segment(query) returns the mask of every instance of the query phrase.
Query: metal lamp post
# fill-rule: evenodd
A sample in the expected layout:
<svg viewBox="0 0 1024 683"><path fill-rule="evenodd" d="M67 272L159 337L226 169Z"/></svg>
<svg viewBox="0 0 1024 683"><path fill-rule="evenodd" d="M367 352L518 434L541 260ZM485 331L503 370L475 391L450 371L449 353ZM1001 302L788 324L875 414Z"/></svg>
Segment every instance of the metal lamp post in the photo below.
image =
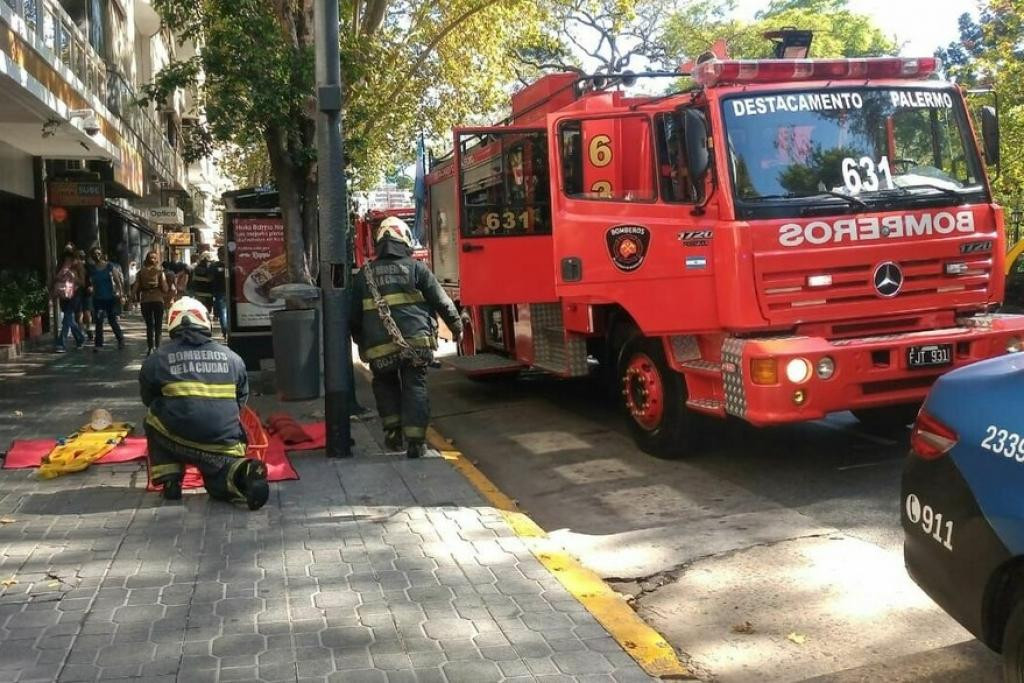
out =
<svg viewBox="0 0 1024 683"><path fill-rule="evenodd" d="M325 411L327 432L326 455L331 458L352 456L349 412L354 396L350 395L353 369L349 339L349 291L348 216L341 121L342 98L339 35L339 0L314 0L315 49L318 110L316 125L318 160L318 187L321 302L323 312Z"/></svg>

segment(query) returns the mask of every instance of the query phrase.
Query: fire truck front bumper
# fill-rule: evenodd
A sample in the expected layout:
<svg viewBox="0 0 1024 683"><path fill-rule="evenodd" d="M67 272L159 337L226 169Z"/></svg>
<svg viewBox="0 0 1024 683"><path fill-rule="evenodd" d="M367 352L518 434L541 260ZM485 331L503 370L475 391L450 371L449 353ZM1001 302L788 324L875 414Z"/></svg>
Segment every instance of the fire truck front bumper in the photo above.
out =
<svg viewBox="0 0 1024 683"><path fill-rule="evenodd" d="M816 337L726 338L722 347L722 365L725 411L758 426L818 419L831 412L922 402L934 380L949 370L989 358L1024 349L1024 316L985 315L959 319L955 328L837 340Z"/></svg>

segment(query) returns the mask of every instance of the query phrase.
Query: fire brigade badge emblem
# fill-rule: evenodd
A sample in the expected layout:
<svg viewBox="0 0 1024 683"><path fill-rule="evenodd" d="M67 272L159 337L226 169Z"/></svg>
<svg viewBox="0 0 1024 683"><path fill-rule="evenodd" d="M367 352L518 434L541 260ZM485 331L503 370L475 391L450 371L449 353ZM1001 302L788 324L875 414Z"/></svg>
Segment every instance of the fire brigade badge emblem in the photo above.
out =
<svg viewBox="0 0 1024 683"><path fill-rule="evenodd" d="M606 237L611 259L616 267L623 272L629 272L635 270L641 266L647 254L650 238L650 232L646 227L635 225L619 225L611 228L606 232Z"/></svg>

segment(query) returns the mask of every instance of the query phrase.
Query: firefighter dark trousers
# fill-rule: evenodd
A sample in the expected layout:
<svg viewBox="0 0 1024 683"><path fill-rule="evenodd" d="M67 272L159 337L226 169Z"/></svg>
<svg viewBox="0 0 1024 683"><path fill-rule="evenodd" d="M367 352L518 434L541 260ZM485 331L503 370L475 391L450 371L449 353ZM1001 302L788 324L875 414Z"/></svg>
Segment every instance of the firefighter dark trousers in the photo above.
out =
<svg viewBox="0 0 1024 683"><path fill-rule="evenodd" d="M411 442L421 442L425 440L430 411L427 384L427 368L414 366L403 361L389 367L373 371L372 387L383 428L385 432L401 428L406 439Z"/></svg>
<svg viewBox="0 0 1024 683"><path fill-rule="evenodd" d="M236 480L241 472L240 467L245 461L245 457L216 453L179 444L165 436L147 424L146 431L151 479L156 484L162 485L175 480L180 483L184 476L185 466L189 464L194 465L202 476L205 488L212 498L229 502L244 500L244 495Z"/></svg>

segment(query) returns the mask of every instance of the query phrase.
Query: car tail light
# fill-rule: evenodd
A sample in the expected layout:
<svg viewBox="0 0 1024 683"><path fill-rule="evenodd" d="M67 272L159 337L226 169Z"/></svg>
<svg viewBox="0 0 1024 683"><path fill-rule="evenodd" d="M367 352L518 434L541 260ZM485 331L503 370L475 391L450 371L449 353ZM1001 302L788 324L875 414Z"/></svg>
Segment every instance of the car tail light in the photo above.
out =
<svg viewBox="0 0 1024 683"><path fill-rule="evenodd" d="M918 58L886 57L882 58L777 60L710 60L697 65L691 76L703 86L712 86L722 83L746 83L818 80L889 78L899 79L924 78L939 70L942 63L940 59L932 57Z"/></svg>
<svg viewBox="0 0 1024 683"><path fill-rule="evenodd" d="M922 409L918 417L911 434L911 448L914 454L923 459L928 460L936 459L947 453L956 445L958 438L956 432Z"/></svg>

